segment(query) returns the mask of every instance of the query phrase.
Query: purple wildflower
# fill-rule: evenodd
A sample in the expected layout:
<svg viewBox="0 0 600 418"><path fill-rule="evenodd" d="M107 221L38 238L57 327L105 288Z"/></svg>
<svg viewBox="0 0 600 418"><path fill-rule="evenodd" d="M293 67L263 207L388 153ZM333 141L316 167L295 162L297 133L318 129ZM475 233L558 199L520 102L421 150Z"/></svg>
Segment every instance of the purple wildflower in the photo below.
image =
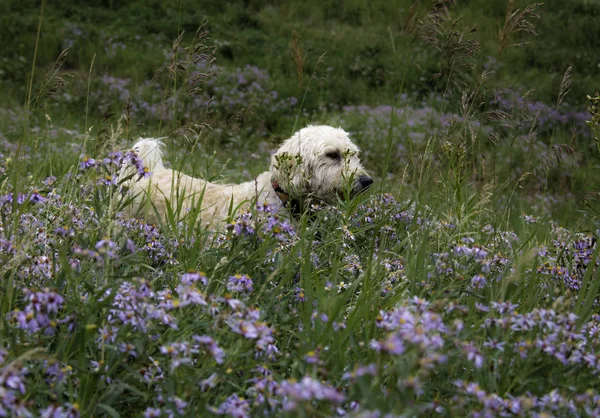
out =
<svg viewBox="0 0 600 418"><path fill-rule="evenodd" d="M227 285L227 289L232 292L243 292L248 294L252 292L253 288L253 283L251 278L246 275L237 274L230 277Z"/></svg>
<svg viewBox="0 0 600 418"><path fill-rule="evenodd" d="M209 411L215 414L220 415L229 415L233 417L239 418L243 418L250 417L250 403L246 400L240 397L236 394L234 394L229 397L217 408L209 407Z"/></svg>
<svg viewBox="0 0 600 418"><path fill-rule="evenodd" d="M216 342L211 337L207 336L193 336L193 340L198 343L206 349L215 360L219 364L223 364L225 355L224 350L218 346Z"/></svg>

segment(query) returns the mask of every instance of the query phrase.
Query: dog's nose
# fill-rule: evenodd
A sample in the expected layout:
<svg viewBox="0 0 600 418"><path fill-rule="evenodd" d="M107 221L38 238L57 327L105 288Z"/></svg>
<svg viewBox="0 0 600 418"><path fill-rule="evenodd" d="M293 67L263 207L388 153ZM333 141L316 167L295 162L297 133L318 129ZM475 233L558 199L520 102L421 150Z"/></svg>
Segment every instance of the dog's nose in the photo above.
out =
<svg viewBox="0 0 600 418"><path fill-rule="evenodd" d="M373 179L370 177L366 175L361 175L359 178L359 182L363 189L367 189L373 182Z"/></svg>

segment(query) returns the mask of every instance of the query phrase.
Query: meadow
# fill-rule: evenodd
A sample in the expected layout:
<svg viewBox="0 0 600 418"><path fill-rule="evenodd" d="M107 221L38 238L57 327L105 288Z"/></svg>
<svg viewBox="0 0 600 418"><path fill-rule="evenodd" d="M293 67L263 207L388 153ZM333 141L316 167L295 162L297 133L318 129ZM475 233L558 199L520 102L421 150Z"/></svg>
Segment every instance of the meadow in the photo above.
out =
<svg viewBox="0 0 600 418"><path fill-rule="evenodd" d="M319 416L373 417L454 416L483 417L600 417L600 282L597 238L600 233L600 98L599 94L600 6L587 0L550 0L544 4L512 0L282 1L81 1L9 0L0 5L0 91L0 351L0 416L36 417ZM315 204L300 218L290 218L257 201L249 212L232 210L228 227L218 233L204 229L193 211L181 220L175 212L156 225L121 216L130 199L117 180L119 168L137 161L127 148L140 136L164 137L168 165L211 181L244 182L268 168L269 157L281 141L310 122L342 126L361 149L361 162L376 181L368 192L333 206Z"/></svg>

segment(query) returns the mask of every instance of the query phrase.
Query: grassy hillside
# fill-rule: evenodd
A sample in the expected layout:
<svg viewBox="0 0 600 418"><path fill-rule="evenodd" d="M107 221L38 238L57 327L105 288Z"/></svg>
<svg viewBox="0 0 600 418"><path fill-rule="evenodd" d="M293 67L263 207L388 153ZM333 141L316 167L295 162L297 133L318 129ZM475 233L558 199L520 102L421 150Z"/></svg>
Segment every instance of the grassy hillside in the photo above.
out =
<svg viewBox="0 0 600 418"><path fill-rule="evenodd" d="M0 416L354 416L600 416L598 235L600 230L600 100L599 96L600 6L587 0L549 0L543 5L511 0L277 1L8 0L0 5L0 245ZM268 168L270 155L284 139L310 122L342 126L360 147L362 163L376 181L369 193L331 206L317 205L297 219L258 203L250 212L231 213L229 226L218 233L205 229L192 214L175 214L155 225L121 216L129 200L117 180L117 171L132 158L124 152L139 135L164 136L168 165L213 181L247 181Z"/></svg>

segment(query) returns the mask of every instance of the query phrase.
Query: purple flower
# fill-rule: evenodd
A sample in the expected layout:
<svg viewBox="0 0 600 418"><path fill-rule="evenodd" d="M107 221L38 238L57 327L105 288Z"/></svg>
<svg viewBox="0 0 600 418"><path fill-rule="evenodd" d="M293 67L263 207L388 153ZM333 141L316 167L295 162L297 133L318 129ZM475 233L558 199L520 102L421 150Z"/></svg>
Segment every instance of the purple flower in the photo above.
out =
<svg viewBox="0 0 600 418"><path fill-rule="evenodd" d="M47 187L52 186L55 182L58 179L54 176L48 176L43 182L43 184Z"/></svg>
<svg viewBox="0 0 600 418"><path fill-rule="evenodd" d="M268 218L262 229L265 234L275 238L282 243L289 243L295 236L295 231L291 224L286 220L281 221L281 219L276 215L272 215L268 217Z"/></svg>
<svg viewBox="0 0 600 418"><path fill-rule="evenodd" d="M26 394L26 389L24 381L24 375L27 369L23 369L22 375L16 374L9 370L3 373L0 377L0 388L2 385L8 388L19 392L22 394Z"/></svg>
<svg viewBox="0 0 600 418"><path fill-rule="evenodd" d="M198 343L206 349L213 357L218 364L222 364L224 361L225 354L223 349L219 347L215 341L211 337L207 336L193 336L193 340Z"/></svg>
<svg viewBox="0 0 600 418"><path fill-rule="evenodd" d="M218 378L216 373L214 373L206 379L203 379L199 384L202 392L206 392L207 390L212 388L215 387Z"/></svg>
<svg viewBox="0 0 600 418"><path fill-rule="evenodd" d="M252 292L253 288L253 283L251 278L246 275L237 274L230 277L227 285L227 289L232 292L243 292L248 294Z"/></svg>
<svg viewBox="0 0 600 418"><path fill-rule="evenodd" d="M40 194L37 190L33 190L29 195L29 201L35 203L37 203L45 200L46 198Z"/></svg>
<svg viewBox="0 0 600 418"><path fill-rule="evenodd" d="M467 359L473 362L476 368L478 369L482 367L484 362L484 357L482 353L471 343L467 342L461 342L460 347L462 349L463 353L467 355Z"/></svg>
<svg viewBox="0 0 600 418"><path fill-rule="evenodd" d="M241 320L238 320L228 324L233 331L242 335L246 338L255 339L259 336L258 329L253 322Z"/></svg>
<svg viewBox="0 0 600 418"><path fill-rule="evenodd" d="M185 413L185 408L188 406L188 402L187 402L180 398L176 396L174 396L169 399L174 403L174 404L177 411L180 415L184 415Z"/></svg>
<svg viewBox="0 0 600 418"><path fill-rule="evenodd" d="M303 289L299 287L296 287L294 290L294 300L298 302L304 302L305 300L305 295Z"/></svg>
<svg viewBox="0 0 600 418"><path fill-rule="evenodd" d="M113 251L116 247L116 243L111 240L107 236L99 241L95 246L96 252L97 250L99 254L104 255L109 258L117 258L117 254Z"/></svg>
<svg viewBox="0 0 600 418"><path fill-rule="evenodd" d="M129 343L120 343L118 348L120 352L124 353L134 358L138 356L134 345Z"/></svg>
<svg viewBox="0 0 600 418"><path fill-rule="evenodd" d="M132 254L136 253L137 249L134 241L130 239L127 239L125 247L128 251Z"/></svg>
<svg viewBox="0 0 600 418"><path fill-rule="evenodd" d="M489 312L489 307L479 302L476 302L475 305L476 310L479 312Z"/></svg>
<svg viewBox="0 0 600 418"><path fill-rule="evenodd" d="M331 403L340 404L344 401L345 397L334 388L324 383L322 383L310 377L306 376L299 382L288 380L282 382L276 392L280 396L284 398L283 407L284 411L291 411L296 409L299 402L312 401L327 401Z"/></svg>
<svg viewBox="0 0 600 418"><path fill-rule="evenodd" d="M47 288L45 288L40 291L32 291L25 288L25 302L28 302L23 311L17 309L9 313L9 318L13 320L19 327L31 334L42 331L47 335L54 335L58 322L55 318L64 304L64 298L57 293Z"/></svg>
<svg viewBox="0 0 600 418"><path fill-rule="evenodd" d="M471 280L471 287L474 289L483 289L487 285L487 281L483 275L475 275Z"/></svg>
<svg viewBox="0 0 600 418"><path fill-rule="evenodd" d="M99 329L100 335L98 339L98 343L101 344L107 343L110 344L114 343L116 340L118 330L119 329L113 326L107 325Z"/></svg>
<svg viewBox="0 0 600 418"><path fill-rule="evenodd" d="M159 351L166 356L170 357L171 361L171 371L173 371L181 365L193 363L191 358L192 350L191 346L187 343L174 342L170 344L161 346Z"/></svg>
<svg viewBox="0 0 600 418"><path fill-rule="evenodd" d="M200 272L192 271L190 271L182 275L181 279L183 284L188 285L190 285L199 281L205 286L209 283L204 273Z"/></svg>
<svg viewBox="0 0 600 418"><path fill-rule="evenodd" d="M243 418L250 417L250 404L246 399L240 398L237 394L233 394L224 401L218 408L210 407L208 408L210 412L219 415L229 415L233 417L239 418Z"/></svg>
<svg viewBox="0 0 600 418"><path fill-rule="evenodd" d="M177 286L176 291L179 296L179 299L172 299L169 297L165 298L165 302L161 302L160 306L169 309L179 308L184 307L190 305L195 305L208 306L205 295L194 286L190 285L184 285L182 284Z"/></svg>
<svg viewBox="0 0 600 418"><path fill-rule="evenodd" d="M519 304L513 304L509 302L492 302L490 306L498 312L498 313L503 314L510 311L513 311L518 308Z"/></svg>
<svg viewBox="0 0 600 418"><path fill-rule="evenodd" d="M40 411L40 417L45 418L78 418L80 415L79 408L78 404L65 403L63 406L59 405L52 405Z"/></svg>
<svg viewBox="0 0 600 418"><path fill-rule="evenodd" d="M83 170L93 167L96 165L96 160L92 159L94 158L88 157L87 156L80 162L79 167L82 171Z"/></svg>
<svg viewBox="0 0 600 418"><path fill-rule="evenodd" d="M307 363L311 364L315 364L319 362L319 356L318 358L319 350L314 351L312 350L306 354L304 358Z"/></svg>
<svg viewBox="0 0 600 418"><path fill-rule="evenodd" d="M154 408L148 407L144 412L144 418L157 418L161 417L162 413L161 409L159 408Z"/></svg>
<svg viewBox="0 0 600 418"><path fill-rule="evenodd" d="M347 372L342 375L342 380L354 380L363 376L377 376L377 365L373 363L366 366L356 366L352 372Z"/></svg>
<svg viewBox="0 0 600 418"><path fill-rule="evenodd" d="M375 341L376 340L371 341L370 346L374 349L379 352L386 352L392 355L400 355L404 353L405 350L404 343L397 333L391 333L383 342Z"/></svg>
<svg viewBox="0 0 600 418"><path fill-rule="evenodd" d="M252 218L252 214L250 212L246 212L241 214L237 216L235 220L230 226L233 230L233 234L237 236L246 235L253 235L255 231L255 224Z"/></svg>

